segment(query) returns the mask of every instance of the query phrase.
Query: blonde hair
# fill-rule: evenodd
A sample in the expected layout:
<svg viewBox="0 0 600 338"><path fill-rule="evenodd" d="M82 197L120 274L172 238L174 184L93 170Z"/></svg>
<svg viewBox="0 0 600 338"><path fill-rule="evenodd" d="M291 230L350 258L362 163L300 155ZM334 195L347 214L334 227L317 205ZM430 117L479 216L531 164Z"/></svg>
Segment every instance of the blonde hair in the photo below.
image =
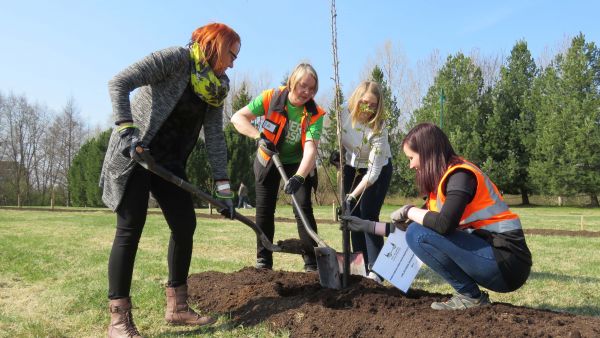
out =
<svg viewBox="0 0 600 338"><path fill-rule="evenodd" d="M297 84L304 75L309 74L314 78L315 82L315 87L313 95L317 93L318 89L318 76L315 69L311 65L307 63L299 63L294 69L289 77L287 82L287 86L290 91L294 90Z"/></svg>
<svg viewBox="0 0 600 338"><path fill-rule="evenodd" d="M376 97L378 101L377 107L374 115L365 124L375 133L379 133L383 125L384 113L382 95L381 87L377 82L369 81L363 81L354 91L350 97L348 103L348 110L349 110L353 127L359 122L360 108L360 100L366 93L370 93Z"/></svg>

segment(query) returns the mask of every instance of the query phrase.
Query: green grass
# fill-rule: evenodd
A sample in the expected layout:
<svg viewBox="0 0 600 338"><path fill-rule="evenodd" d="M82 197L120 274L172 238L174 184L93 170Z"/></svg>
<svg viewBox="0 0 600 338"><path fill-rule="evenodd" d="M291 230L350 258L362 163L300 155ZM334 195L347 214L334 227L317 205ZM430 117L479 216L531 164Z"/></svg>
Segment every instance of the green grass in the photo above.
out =
<svg viewBox="0 0 600 338"><path fill-rule="evenodd" d="M100 209L93 211L56 212L0 209L0 337L98 337L104 335L108 321L106 292L107 284L107 262L114 234L115 216ZM537 308L565 311L576 314L600 316L600 294L596 291L600 281L600 238L566 237L548 237L534 235L526 237L534 258L532 276L524 287L513 293L503 294L491 293L492 300ZM257 337L272 337L287 336L286 332L270 332L265 325L254 327L235 327L223 315L215 327L198 330L169 327L163 323L164 307L164 285L167 275L166 255L169 231L162 215L149 215L139 247L132 286L136 323L144 335L150 337L173 337L182 335L228 337L250 336ZM199 217L195 237L194 252L190 274L209 270L231 272L254 264L255 238L251 229L237 221L211 220ZM600 231L600 210L579 208L537 208L512 208L521 216L525 228L542 228L580 230L580 216L584 215L584 230ZM424 268L418 276L413 286L433 292L451 293L451 289L429 269ZM319 223L319 232L326 242L337 250L341 250L341 238L337 224ZM274 268L301 272L302 264L297 255L276 254ZM277 223L276 239L297 238L295 223ZM314 208L317 219L331 219L332 215L331 206ZM278 216L292 217L291 206L279 206ZM396 206L386 206L382 212L382 220L386 219ZM254 210L242 210L246 215L253 215Z"/></svg>

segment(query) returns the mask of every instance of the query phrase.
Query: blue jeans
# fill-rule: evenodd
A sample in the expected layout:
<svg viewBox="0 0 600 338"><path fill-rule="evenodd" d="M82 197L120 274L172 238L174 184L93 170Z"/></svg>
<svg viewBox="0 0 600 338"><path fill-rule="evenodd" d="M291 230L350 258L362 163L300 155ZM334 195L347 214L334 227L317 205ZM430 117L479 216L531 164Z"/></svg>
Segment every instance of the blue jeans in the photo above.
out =
<svg viewBox="0 0 600 338"><path fill-rule="evenodd" d="M379 221L380 212L391 181L393 169L392 163L390 158L387 165L383 167L377 180L363 192L359 204L355 209L352 215L368 220L375 221ZM383 236L353 231L351 234L352 252L362 252L365 260L367 272L372 268L383 246L384 242ZM359 183L367 172L367 169L357 169L345 164L344 169L344 194L351 192Z"/></svg>
<svg viewBox="0 0 600 338"><path fill-rule="evenodd" d="M463 231L456 230L449 234L443 235L414 222L409 225L406 234L407 244L420 260L444 278L458 293L471 297L476 297L480 295L479 285L491 290L499 292L505 292L509 291L496 261L491 245L483 239L473 234Z"/></svg>

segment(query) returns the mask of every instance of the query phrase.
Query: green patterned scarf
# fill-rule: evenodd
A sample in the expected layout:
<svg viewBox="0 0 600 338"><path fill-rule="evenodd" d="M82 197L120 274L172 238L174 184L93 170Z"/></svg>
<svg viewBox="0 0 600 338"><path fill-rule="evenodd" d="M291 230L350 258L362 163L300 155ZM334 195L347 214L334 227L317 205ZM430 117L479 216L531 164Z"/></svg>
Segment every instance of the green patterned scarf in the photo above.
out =
<svg viewBox="0 0 600 338"><path fill-rule="evenodd" d="M190 45L190 54L194 67L192 68L191 81L194 91L200 98L209 104L216 107L222 106L229 90L229 78L224 74L218 77L215 74L206 60L204 54L201 49L199 44L196 42Z"/></svg>

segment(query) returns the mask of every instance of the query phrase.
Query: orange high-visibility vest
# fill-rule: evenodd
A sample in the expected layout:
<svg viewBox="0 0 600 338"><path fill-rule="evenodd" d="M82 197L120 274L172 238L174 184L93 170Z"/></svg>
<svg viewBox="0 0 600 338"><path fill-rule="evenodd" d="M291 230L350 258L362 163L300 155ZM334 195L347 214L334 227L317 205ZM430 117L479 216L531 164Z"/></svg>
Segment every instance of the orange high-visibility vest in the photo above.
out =
<svg viewBox="0 0 600 338"><path fill-rule="evenodd" d="M284 132L288 120L287 111L287 99L289 91L285 85L276 89L272 89L268 90L263 93L263 107L265 112L264 120L262 124L262 133L272 142L277 146ZM306 139L305 135L307 128L315 123L321 117L326 113L311 99L304 106L304 111L301 120L301 145L303 150ZM270 156L259 148L258 153L263 159L265 163L270 160Z"/></svg>
<svg viewBox="0 0 600 338"><path fill-rule="evenodd" d="M445 202L446 196L442 190L449 175L459 169L465 169L474 174L477 180L477 187L474 198L466 207L461 218L458 229L484 229L491 232L500 233L515 230L522 229L518 215L510 211L503 199L494 183L476 166L468 161L464 161L463 163L449 167L438 184L437 193L430 193L427 203L428 210L440 212Z"/></svg>

